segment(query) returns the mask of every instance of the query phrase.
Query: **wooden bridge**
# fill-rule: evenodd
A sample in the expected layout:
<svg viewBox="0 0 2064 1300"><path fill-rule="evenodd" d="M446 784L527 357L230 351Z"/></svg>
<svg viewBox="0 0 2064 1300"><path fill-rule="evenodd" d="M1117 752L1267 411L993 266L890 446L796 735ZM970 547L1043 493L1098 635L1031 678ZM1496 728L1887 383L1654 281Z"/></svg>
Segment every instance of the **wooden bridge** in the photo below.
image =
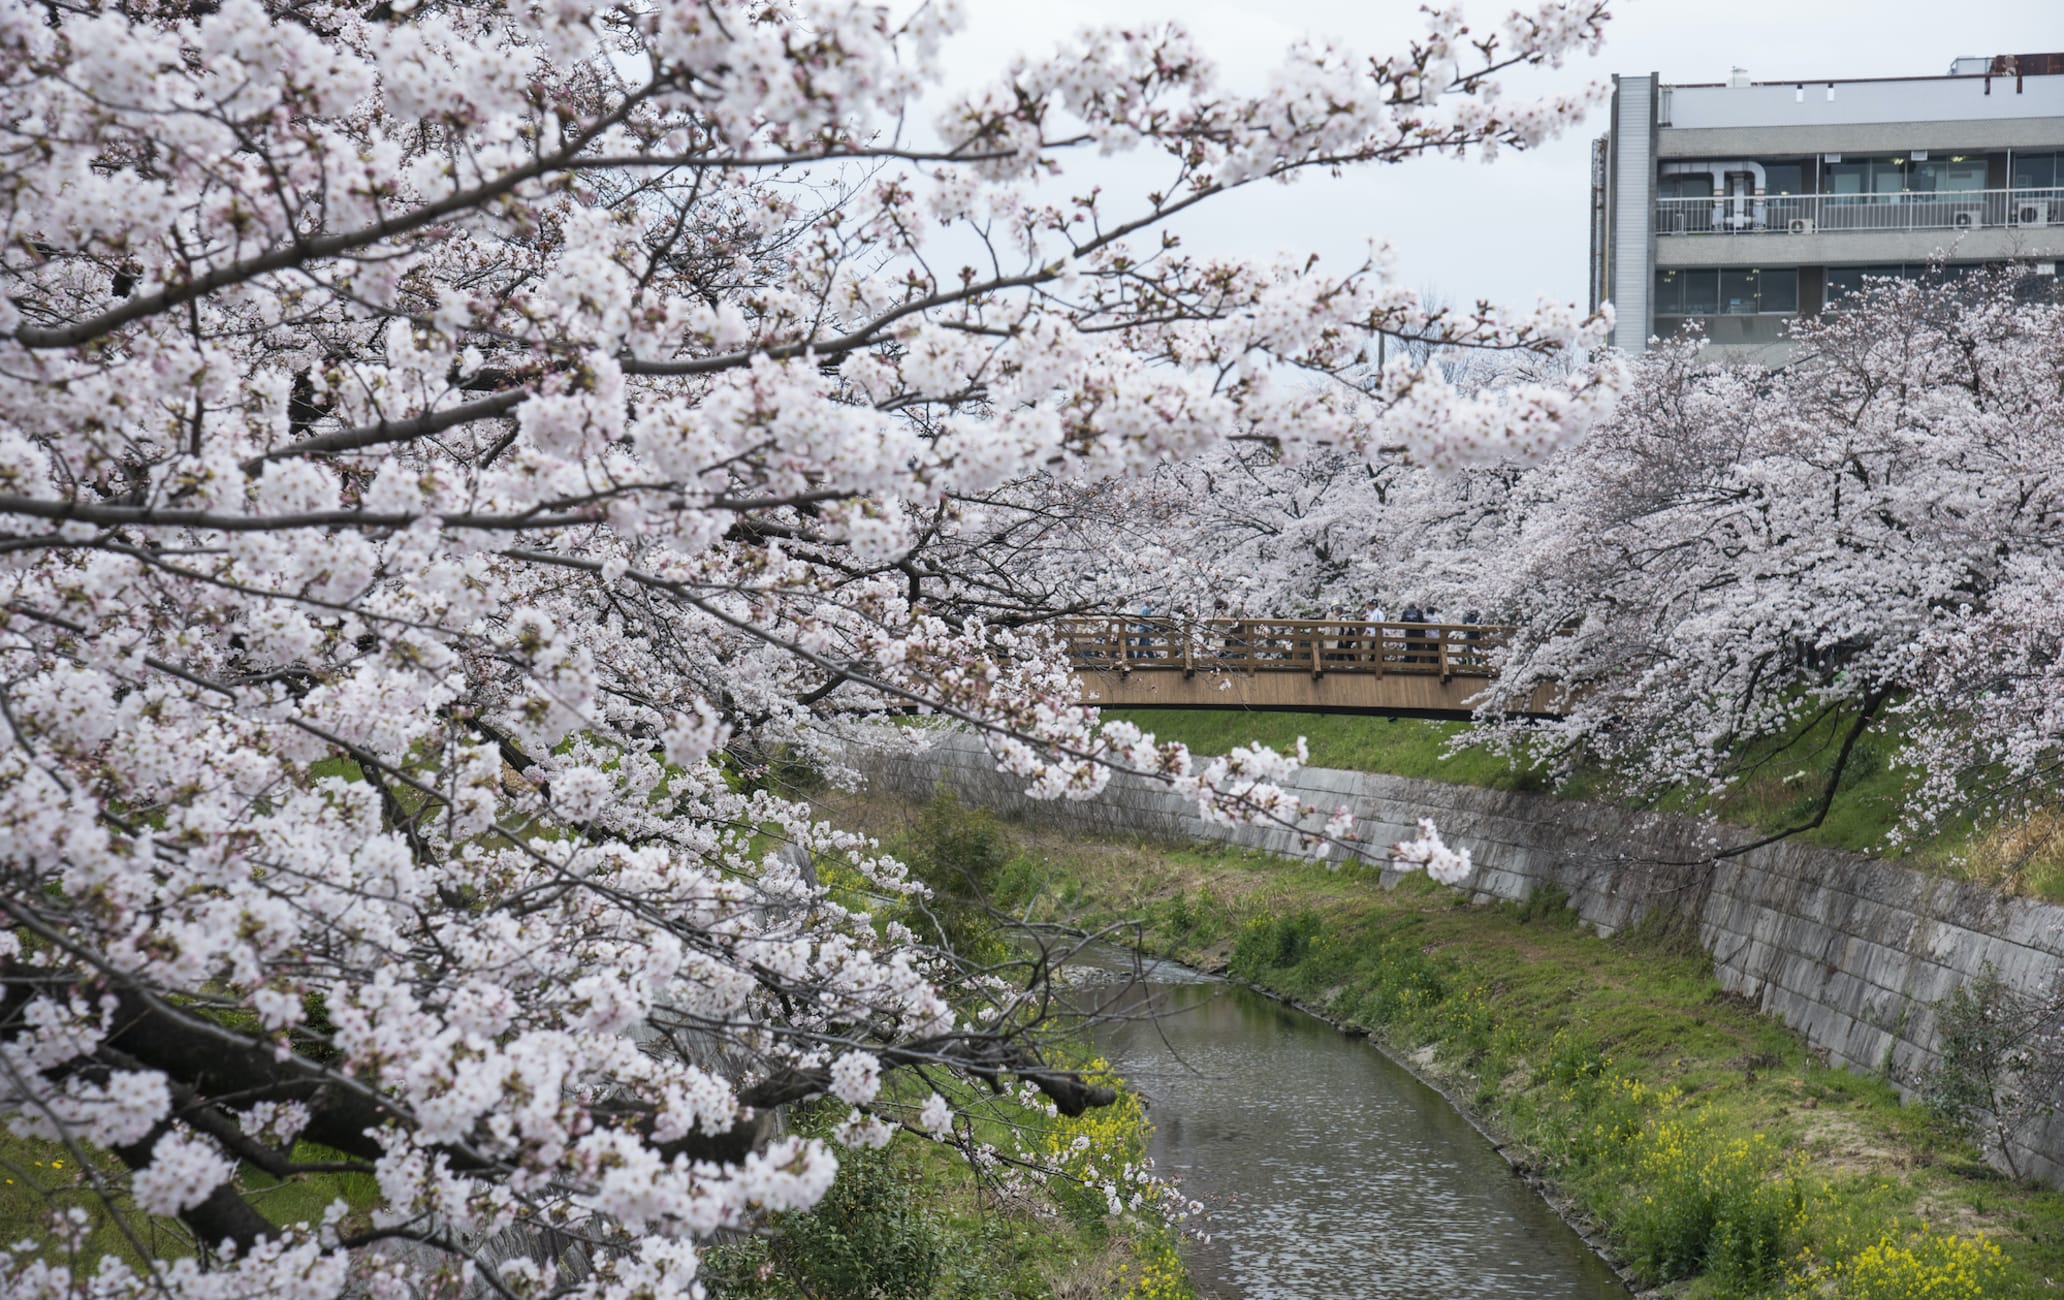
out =
<svg viewBox="0 0 2064 1300"><path fill-rule="evenodd" d="M1168 708L1371 714L1450 719L1469 718L1473 700L1494 674L1494 654L1509 630L1497 625L1266 619L1170 620L1136 616L1063 619L1056 628L1067 647L1086 702L1117 709ZM1553 686L1538 687L1519 714L1548 717L1560 711Z"/></svg>

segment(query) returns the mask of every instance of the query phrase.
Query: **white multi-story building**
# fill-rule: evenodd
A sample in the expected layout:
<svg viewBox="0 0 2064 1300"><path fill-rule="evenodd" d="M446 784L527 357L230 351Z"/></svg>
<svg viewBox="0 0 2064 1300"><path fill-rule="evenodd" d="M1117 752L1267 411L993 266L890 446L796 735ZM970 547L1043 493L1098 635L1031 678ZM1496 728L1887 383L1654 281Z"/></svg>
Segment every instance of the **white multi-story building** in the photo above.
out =
<svg viewBox="0 0 2064 1300"><path fill-rule="evenodd" d="M1780 359L1787 322L1823 310L1869 275L1918 275L2016 261L2052 276L2064 247L2064 54L1957 59L1948 75L1860 80L1756 82L1738 69L1726 84L1665 84L1656 75L1616 77L1609 133L1593 144L1591 296L1616 308L1615 345L1632 352L1697 320L1724 357Z"/></svg>

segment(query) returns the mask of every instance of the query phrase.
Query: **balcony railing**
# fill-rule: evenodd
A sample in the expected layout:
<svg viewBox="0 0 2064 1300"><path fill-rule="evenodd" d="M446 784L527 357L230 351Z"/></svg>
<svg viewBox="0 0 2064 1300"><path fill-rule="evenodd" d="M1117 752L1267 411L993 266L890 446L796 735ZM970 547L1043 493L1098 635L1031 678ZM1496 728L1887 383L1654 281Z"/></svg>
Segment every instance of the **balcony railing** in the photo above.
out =
<svg viewBox="0 0 2064 1300"><path fill-rule="evenodd" d="M2048 188L1855 195L1841 194L1667 198L1656 200L1658 235L1809 234L1833 231L1901 231L2064 226L2064 188Z"/></svg>

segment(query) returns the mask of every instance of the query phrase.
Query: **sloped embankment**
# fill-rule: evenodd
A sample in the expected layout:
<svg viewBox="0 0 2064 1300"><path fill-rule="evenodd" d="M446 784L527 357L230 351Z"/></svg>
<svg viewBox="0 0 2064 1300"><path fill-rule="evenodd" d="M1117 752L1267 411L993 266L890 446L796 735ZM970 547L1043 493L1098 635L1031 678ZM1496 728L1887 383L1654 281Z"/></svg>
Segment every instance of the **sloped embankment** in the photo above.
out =
<svg viewBox="0 0 2064 1300"><path fill-rule="evenodd" d="M1434 1079L1499 1137L1508 1156L1603 1239L1641 1280L1689 1295L1921 1297L1968 1300L2057 1294L2048 1279L2064 1277L2064 1195L2004 1180L1881 1080L1827 1067L1800 1037L1720 985L1706 956L1656 925L1636 926L1609 940L1586 931L1557 895L1486 907L1416 879L1387 890L1373 868L1330 868L1245 850L1017 826L1011 861L990 879L993 903L1015 915L1092 929L1137 920L1136 937L1148 950L1231 973L1376 1039ZM884 828L908 819L908 806L874 805Z"/></svg>
<svg viewBox="0 0 2064 1300"><path fill-rule="evenodd" d="M1968 884L1790 840L1714 862L1715 846L1749 834L1689 819L1526 793L1334 769L1306 768L1291 787L1308 805L1353 810L1368 863L1381 863L1388 843L1413 836L1417 818L1433 816L1449 842L1470 848L1478 868L1465 887L1480 900L1522 900L1546 890L1564 894L1584 922L1609 934L1645 922L1680 931L1708 954L1720 984L1795 1028L1832 1062L1889 1079L1908 1094L1940 1064L1941 1035L1935 1008L1994 972L2010 986L2039 997L2064 983L2064 906L2008 897ZM1016 778L997 772L974 738L949 734L922 751L870 756L870 781L878 794L925 800L940 786L957 790L967 802L1070 831L1226 843L1289 854L1297 848L1288 832L1208 824L1190 802L1152 781L1119 776L1094 800L1068 804L1028 800ZM2064 1108L2015 1132L2013 1167L2064 1185Z"/></svg>

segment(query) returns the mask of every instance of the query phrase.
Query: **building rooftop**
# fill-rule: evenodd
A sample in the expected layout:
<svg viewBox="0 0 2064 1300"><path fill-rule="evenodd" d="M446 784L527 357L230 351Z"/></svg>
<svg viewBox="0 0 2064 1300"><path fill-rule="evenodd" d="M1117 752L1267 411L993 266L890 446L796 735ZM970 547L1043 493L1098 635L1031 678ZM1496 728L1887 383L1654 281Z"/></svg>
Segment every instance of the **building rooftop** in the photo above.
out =
<svg viewBox="0 0 2064 1300"><path fill-rule="evenodd" d="M1661 83L1657 125L1675 130L1787 127L1817 127L1928 122L1991 121L2064 117L2064 55L2028 55L1962 60L1958 64L1983 65L1984 71L1912 77L1754 81L1740 69L1728 83ZM2035 66L2043 71L1998 71Z"/></svg>
<svg viewBox="0 0 2064 1300"><path fill-rule="evenodd" d="M1895 77L1796 78L1768 81L1749 80L1746 69L1737 68L1727 82L1661 82L1667 88L1720 89L1766 86L1796 87L1947 80L1952 78L1995 77L2064 76L2064 52L2047 53L1964 57L1953 59L1949 72Z"/></svg>

